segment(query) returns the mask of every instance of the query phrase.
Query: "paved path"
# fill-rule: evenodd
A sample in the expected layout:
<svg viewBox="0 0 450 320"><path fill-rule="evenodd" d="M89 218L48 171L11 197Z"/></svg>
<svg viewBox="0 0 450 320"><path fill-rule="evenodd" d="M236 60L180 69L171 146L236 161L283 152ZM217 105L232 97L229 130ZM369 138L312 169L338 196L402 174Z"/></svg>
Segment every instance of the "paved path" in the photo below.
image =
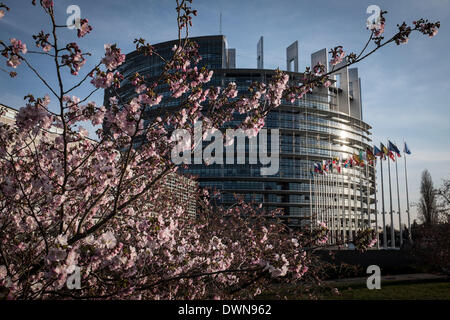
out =
<svg viewBox="0 0 450 320"><path fill-rule="evenodd" d="M404 281L411 281L430 280L434 280L443 279L441 280L449 279L448 276L442 275L431 274L423 273L419 273L415 274L411 274L389 275L384 275L386 276L381 275L381 282ZM347 283L350 284L360 284L366 283L368 277L360 277L356 278L349 278L326 281L324 283L333 284Z"/></svg>

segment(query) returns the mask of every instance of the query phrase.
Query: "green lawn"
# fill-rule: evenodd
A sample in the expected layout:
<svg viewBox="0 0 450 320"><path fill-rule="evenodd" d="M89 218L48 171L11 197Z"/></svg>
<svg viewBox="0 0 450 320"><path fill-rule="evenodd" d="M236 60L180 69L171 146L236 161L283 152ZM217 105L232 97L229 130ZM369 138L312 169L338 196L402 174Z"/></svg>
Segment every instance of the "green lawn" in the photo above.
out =
<svg viewBox="0 0 450 320"><path fill-rule="evenodd" d="M373 299L378 300L394 300L398 299L407 300L420 300L424 299L439 300L450 300L450 282L434 281L420 282L395 282L382 284L380 290L370 290L366 287L361 285L350 288L344 285L338 285L339 295L334 295L328 294L323 297L326 299L340 300L347 299L369 300Z"/></svg>
<svg viewBox="0 0 450 320"><path fill-rule="evenodd" d="M341 283L333 285L327 285L320 287L313 287L306 291L305 288L292 286L281 286L277 289L264 292L256 299L274 299L307 300L311 299L328 300L450 300L450 281L442 280L419 280L415 281L395 281L382 282L380 290L368 290L365 284L349 284ZM338 294L334 293L334 288L338 289Z"/></svg>

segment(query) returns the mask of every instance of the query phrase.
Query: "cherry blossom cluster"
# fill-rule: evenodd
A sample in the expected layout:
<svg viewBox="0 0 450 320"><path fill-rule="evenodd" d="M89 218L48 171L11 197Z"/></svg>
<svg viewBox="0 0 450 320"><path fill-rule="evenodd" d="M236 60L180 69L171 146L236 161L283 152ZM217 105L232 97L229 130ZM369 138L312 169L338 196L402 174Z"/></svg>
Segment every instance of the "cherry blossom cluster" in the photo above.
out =
<svg viewBox="0 0 450 320"><path fill-rule="evenodd" d="M120 82L124 79L122 75L118 72L107 72L101 71L97 68L95 71L95 76L93 71L91 74L92 79L91 82L96 88L101 88L106 89L112 86L112 85L116 88L120 88Z"/></svg>
<svg viewBox="0 0 450 320"><path fill-rule="evenodd" d="M98 106L93 102L89 102L85 105L80 103L80 99L77 97L64 96L63 101L68 111L67 113L66 120L69 124L75 124L82 121L89 121L95 126L102 124L106 113L106 108L103 106Z"/></svg>
<svg viewBox="0 0 450 320"><path fill-rule="evenodd" d="M89 22L88 19L80 19L80 26L77 31L77 36L80 38L84 37L85 35L89 33L93 30L92 26L90 26L88 22Z"/></svg>
<svg viewBox="0 0 450 320"><path fill-rule="evenodd" d="M397 45L406 44L412 31L417 31L425 35L427 35L431 38L437 34L440 27L440 21L434 22L430 22L426 19L420 19L413 22L412 26L407 25L404 21L401 25L397 25L398 29L398 33L394 36L394 40Z"/></svg>
<svg viewBox="0 0 450 320"><path fill-rule="evenodd" d="M188 27L186 26L192 26L192 16L196 16L197 14L197 10L193 10L192 7L188 6L187 3L192 3L192 0L184 0L180 3L178 0L176 9L178 13L178 25L179 29L183 29Z"/></svg>
<svg viewBox="0 0 450 320"><path fill-rule="evenodd" d="M119 48L118 49L116 44L110 45L112 44L105 44L104 46L105 52L105 56L102 60L102 62L110 72L114 70L124 62L125 62L125 54L122 54L120 49Z"/></svg>
<svg viewBox="0 0 450 320"><path fill-rule="evenodd" d="M353 242L358 250L366 250L373 247L377 242L376 231L373 229L366 229L362 230L358 230L353 240Z"/></svg>
<svg viewBox="0 0 450 320"><path fill-rule="evenodd" d="M25 54L27 53L27 49L26 44L21 41L14 38L12 38L11 40L10 38L11 46L11 50L12 54L19 55L20 53Z"/></svg>
<svg viewBox="0 0 450 320"><path fill-rule="evenodd" d="M59 297L142 298L153 299L250 297L269 284L272 277L283 279L301 278L308 269L309 259L301 236L283 231L286 226L261 218L267 214L241 200L238 206L211 213L206 191L201 197L204 203L197 213L198 217L187 218L183 201L177 201L162 184L158 184L135 203L128 200L143 192L147 180L153 180L161 170L150 163L154 158L148 153L152 147L132 151L125 177L125 188L120 201L121 213L96 233L92 231L109 211L116 191L109 186L118 186L123 155L108 142L96 145L82 140L75 140L67 150L70 175L64 180L62 151L65 143L61 136L53 140L40 130L35 133L41 135L37 150L27 146L26 140L15 136L23 133L27 126L22 124L18 129L0 127L0 138L8 136L21 162L1 161L2 181L0 192L2 201L12 201L15 209L1 216L2 225L7 226L0 238L2 251L8 263L1 265L1 285L7 288L9 298L43 298L55 295ZM78 117L79 122L85 120L95 113L95 105L81 106L78 97L65 97L69 115ZM78 266L81 270L82 289L74 292L66 288L67 278ZM262 279L245 289L233 294L231 290L257 278ZM27 204L20 199L27 199L40 213L27 212ZM21 258L25 252L34 257L28 267ZM31 275L26 282L20 280L24 271ZM56 233L50 231L61 225L61 232ZM25 116L29 113L28 109L20 112ZM1 157L10 157L7 150ZM39 174L27 175L29 170ZM155 215L156 210L165 214ZM36 261L40 267L34 270ZM61 193L63 185L67 191ZM61 221L61 209L64 213Z"/></svg>
<svg viewBox="0 0 450 320"><path fill-rule="evenodd" d="M49 113L47 109L50 102L50 97L46 95L43 99L39 98L35 100L30 97L29 102L25 107L20 109L18 114L16 118L16 126L25 132L30 131L36 132L41 129L47 130L52 126L53 122L53 116Z"/></svg>
<svg viewBox="0 0 450 320"><path fill-rule="evenodd" d="M83 55L77 43L72 42L72 43L67 44L66 48L64 49L68 51L68 54L65 54L61 56L61 62L63 66L68 66L70 69L71 74L76 76L79 72L86 62L86 60Z"/></svg>
<svg viewBox="0 0 450 320"><path fill-rule="evenodd" d="M313 72L315 76L320 76L324 74L325 70L325 66L320 62L313 67Z"/></svg>
<svg viewBox="0 0 450 320"><path fill-rule="evenodd" d="M45 34L44 31L40 31L39 34L35 35L33 35L33 38L36 42L36 47L42 47L42 49L44 52L48 52L50 51L52 47L49 41L49 38L50 34Z"/></svg>
<svg viewBox="0 0 450 320"><path fill-rule="evenodd" d="M383 39L382 34L383 34L385 30L386 20L384 16L387 12L382 10L380 12L379 20L375 24L370 26L369 29L371 29L373 32L373 36L376 42L381 43L379 42Z"/></svg>
<svg viewBox="0 0 450 320"><path fill-rule="evenodd" d="M407 43L409 39L409 37L413 29L404 22L400 25L397 25L399 30L399 31L395 38L395 43L398 45Z"/></svg>
<svg viewBox="0 0 450 320"><path fill-rule="evenodd" d="M145 39L141 38L133 40L133 43L136 44L136 50L141 54L145 56L149 56L153 54L153 48L151 44L145 41Z"/></svg>
<svg viewBox="0 0 450 320"><path fill-rule="evenodd" d="M11 38L10 41L11 45L10 46L6 46L3 42L0 42L0 45L3 45L4 49L1 52L2 56L3 56L7 59L6 64L8 66L13 68L17 68L21 63L22 58L19 54L26 54L27 52L27 45L20 40L15 39L17 38Z"/></svg>
<svg viewBox="0 0 450 320"><path fill-rule="evenodd" d="M53 0L42 0L42 4L44 8L48 9L53 8L54 5Z"/></svg>
<svg viewBox="0 0 450 320"><path fill-rule="evenodd" d="M320 244L324 244L327 243L329 234L329 230L324 222L320 221L317 221L316 223L316 227L313 232L314 232L314 236L317 238L317 242Z"/></svg>
<svg viewBox="0 0 450 320"><path fill-rule="evenodd" d="M432 23L425 19L421 19L417 21L412 22L418 30L423 34L427 35L431 38L435 36L438 32L438 30L440 27L440 22L438 22Z"/></svg>
<svg viewBox="0 0 450 320"><path fill-rule="evenodd" d="M330 52L332 56L330 61L330 65L334 66L342 62L345 57L345 51L344 51L342 46L338 46L330 50Z"/></svg>
<svg viewBox="0 0 450 320"><path fill-rule="evenodd" d="M42 7L48 10L49 10L53 9L54 5L54 4L53 0L40 0L40 5L41 3ZM36 0L32 0L32 5L36 5Z"/></svg>
<svg viewBox="0 0 450 320"><path fill-rule="evenodd" d="M185 48L181 48L176 45L172 48L175 57L172 63L167 66L167 67L175 70L175 72L167 76L167 80L171 90L173 98L178 98L190 90L195 91L195 95L192 96L191 101L195 98L203 98L200 100L204 101L205 96L202 89L203 84L208 83L214 72L206 70L206 67L199 70L195 64L200 60L197 50L198 48L197 44L190 42Z"/></svg>

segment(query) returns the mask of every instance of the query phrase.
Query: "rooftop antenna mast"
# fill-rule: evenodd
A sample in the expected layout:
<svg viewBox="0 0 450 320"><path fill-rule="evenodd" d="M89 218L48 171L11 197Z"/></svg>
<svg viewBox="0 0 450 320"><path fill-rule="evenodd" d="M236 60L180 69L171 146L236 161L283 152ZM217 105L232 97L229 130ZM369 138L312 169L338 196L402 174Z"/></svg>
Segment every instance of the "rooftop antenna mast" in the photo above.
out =
<svg viewBox="0 0 450 320"><path fill-rule="evenodd" d="M222 14L220 11L220 15L219 30L219 34L222 35Z"/></svg>

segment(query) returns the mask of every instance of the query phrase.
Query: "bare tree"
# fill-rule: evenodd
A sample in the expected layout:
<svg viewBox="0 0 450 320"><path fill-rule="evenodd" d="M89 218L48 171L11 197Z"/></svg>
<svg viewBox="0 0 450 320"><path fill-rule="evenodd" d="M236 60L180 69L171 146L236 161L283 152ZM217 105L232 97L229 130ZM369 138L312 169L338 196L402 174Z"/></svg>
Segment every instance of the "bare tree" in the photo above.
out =
<svg viewBox="0 0 450 320"><path fill-rule="evenodd" d="M432 179L431 175L426 168L422 173L420 190L421 194L421 198L418 204L418 208L419 218L423 223L429 225L434 224L438 222L438 213L436 200L436 196L437 192L434 188Z"/></svg>
<svg viewBox="0 0 450 320"><path fill-rule="evenodd" d="M437 191L437 206L439 214L440 217L442 221L446 223L450 223L450 179L445 179L443 180L443 184Z"/></svg>

